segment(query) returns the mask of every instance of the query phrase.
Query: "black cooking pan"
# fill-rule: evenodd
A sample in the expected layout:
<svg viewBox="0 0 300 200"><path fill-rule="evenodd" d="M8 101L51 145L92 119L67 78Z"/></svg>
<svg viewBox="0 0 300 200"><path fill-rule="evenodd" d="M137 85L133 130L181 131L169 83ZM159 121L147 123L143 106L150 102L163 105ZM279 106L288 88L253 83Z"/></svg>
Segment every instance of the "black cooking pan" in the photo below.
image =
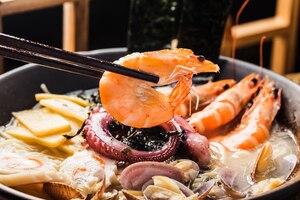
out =
<svg viewBox="0 0 300 200"><path fill-rule="evenodd" d="M66 73L37 66L38 65L29 64L9 72L0 76L0 125L4 125L10 120L12 111L17 111L31 108L36 102L34 98L35 93L41 92L40 85L44 82L53 93L65 93L76 90L83 89L97 88L99 80ZM267 70L263 70L263 74L269 76L272 80L276 82L276 86L283 89L282 107L277 116L277 120L282 124L290 129L292 129L296 136L299 145L300 135L298 132L300 125L300 87L296 84L281 76ZM281 186L260 196L252 197L256 199L289 199L294 195L300 192L300 170L298 170L289 181ZM113 49L106 49L87 52L84 54L107 60L113 61L126 54L126 48L117 48ZM236 79L239 80L251 72L259 73L259 67L248 63L236 60ZM38 199L14 190L0 184L0 199ZM216 76L220 79L232 78L232 63L230 58L221 57L219 63L222 72Z"/></svg>

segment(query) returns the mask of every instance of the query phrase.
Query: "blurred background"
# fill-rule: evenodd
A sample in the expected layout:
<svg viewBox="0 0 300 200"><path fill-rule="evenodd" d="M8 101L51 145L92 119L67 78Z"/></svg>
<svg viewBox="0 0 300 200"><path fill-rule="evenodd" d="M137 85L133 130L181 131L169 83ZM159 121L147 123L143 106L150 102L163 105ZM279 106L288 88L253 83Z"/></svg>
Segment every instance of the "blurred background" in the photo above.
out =
<svg viewBox="0 0 300 200"><path fill-rule="evenodd" d="M105 48L120 47L127 47L128 22L130 10L130 0L90 0L88 3L88 26L87 30L76 30L79 31L86 31L87 35L87 46L78 50L89 50ZM59 5L47 8L40 8L35 10L2 16L2 31L5 33L54 46L61 48L63 47L63 6ZM279 3L284 4L280 9L288 9L282 14L295 20L295 16L299 17L299 9L294 9L297 13L292 13L285 5L288 2L293 2L293 0L266 0L262 1L256 0L251 0L241 15L240 20L241 24L275 16L278 12L277 8ZM236 58L254 63L259 64L259 39L257 41L239 45L236 52ZM287 67L287 70L282 70L282 65L278 72L283 74L295 72L300 72L300 42L299 35L300 26L298 26L299 20L292 30L296 36L290 43L294 44L292 47L288 46L288 48L292 48L294 53L292 65ZM274 42L267 33L268 40L264 43L264 66L270 69L272 49ZM4 59L4 71L8 71L23 64L21 62ZM233 19L244 1L245 0L234 0L230 13ZM223 46L222 54L229 55L228 48ZM2 0L0 7L5 4L8 0ZM271 31L269 35L273 36L277 33ZM230 45L232 41L228 40L225 44ZM280 56L277 51L276 56ZM14 1L23 1L21 0L11 0Z"/></svg>

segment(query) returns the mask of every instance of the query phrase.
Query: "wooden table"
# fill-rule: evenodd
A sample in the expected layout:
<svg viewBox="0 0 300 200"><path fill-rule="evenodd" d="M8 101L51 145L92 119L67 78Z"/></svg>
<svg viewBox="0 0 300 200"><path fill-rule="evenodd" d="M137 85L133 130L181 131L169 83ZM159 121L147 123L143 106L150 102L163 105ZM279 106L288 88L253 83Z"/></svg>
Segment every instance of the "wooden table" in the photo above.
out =
<svg viewBox="0 0 300 200"><path fill-rule="evenodd" d="M62 35L63 39L63 43L62 45L63 49L71 51L83 51L88 50L89 11L89 0L0 0L0 32L4 31L3 30L3 26L2 19L4 16L37 10L44 9L61 5L63 6L63 31ZM4 72L3 63L3 59L4 58L0 57L0 74Z"/></svg>

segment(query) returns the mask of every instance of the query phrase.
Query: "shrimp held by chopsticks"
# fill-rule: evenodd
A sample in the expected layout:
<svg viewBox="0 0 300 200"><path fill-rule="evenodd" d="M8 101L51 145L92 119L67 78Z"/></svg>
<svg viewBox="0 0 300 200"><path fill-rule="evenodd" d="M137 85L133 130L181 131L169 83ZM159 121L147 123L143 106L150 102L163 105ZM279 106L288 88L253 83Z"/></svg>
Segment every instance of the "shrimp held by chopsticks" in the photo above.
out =
<svg viewBox="0 0 300 200"><path fill-rule="evenodd" d="M221 143L228 148L232 150L237 149L242 149L247 150L255 148L259 144L265 142L269 137L269 130L275 117L277 113L280 108L281 102L281 89L276 89L274 82L269 82L268 76L265 80L263 87L256 98L254 99L254 103L250 109L246 111L242 118L241 122L237 128L230 133L224 137Z"/></svg>
<svg viewBox="0 0 300 200"><path fill-rule="evenodd" d="M140 128L147 128L159 125L172 119L175 113L190 92L192 81L192 75L203 72L218 72L219 66L207 60L202 56L195 56L191 50L187 49L173 49L171 50L166 50L129 54L115 62L126 67L135 69L154 74L160 77L159 83L155 84L124 76L109 72L105 72L101 78L99 86L101 101L104 108L117 120L125 125ZM167 96L155 90L152 86L159 86L168 84L177 82L171 93Z"/></svg>

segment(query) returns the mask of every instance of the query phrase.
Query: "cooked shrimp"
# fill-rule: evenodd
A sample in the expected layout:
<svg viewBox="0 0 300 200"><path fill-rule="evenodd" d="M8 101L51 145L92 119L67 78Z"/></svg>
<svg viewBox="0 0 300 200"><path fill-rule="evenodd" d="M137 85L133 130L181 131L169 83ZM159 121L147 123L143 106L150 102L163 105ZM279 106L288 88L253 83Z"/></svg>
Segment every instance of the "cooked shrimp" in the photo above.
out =
<svg viewBox="0 0 300 200"><path fill-rule="evenodd" d="M259 76L254 74L250 74L234 86L224 92L215 99L211 104L206 107L201 111L193 114L189 119L189 123L201 134L207 134L207 132L214 130L227 123L234 119L238 115L242 109L247 103L258 89L260 85L261 80Z"/></svg>
<svg viewBox="0 0 300 200"><path fill-rule="evenodd" d="M263 87L258 95L254 100L254 102L251 108L245 112L240 123L235 130L234 130L226 136L224 138L221 143L230 149L242 149L247 150L255 148L259 144L265 142L269 137L269 130L274 119L281 105L281 89L275 89L275 85L274 82L269 82L268 76L264 83Z"/></svg>
<svg viewBox="0 0 300 200"><path fill-rule="evenodd" d="M186 117L194 113L203 109L208 105L219 95L225 91L230 88L236 83L235 80L231 79L224 79L226 80L221 80L213 82L209 82L205 84L193 87L192 86L192 91L190 95L189 95L176 113L177 114L183 117Z"/></svg>
<svg viewBox="0 0 300 200"><path fill-rule="evenodd" d="M192 75L202 72L216 72L220 69L217 65L207 60L202 56L195 56L191 50L187 49L175 49L171 50L165 50L131 54L119 59L116 63L127 67L158 75L160 79L158 84L154 84L136 79L109 72L105 72L101 78L99 86L101 101L104 108L117 120L125 125L140 128L146 128L159 125L172 119L176 110L180 107L181 103L185 100L190 91ZM154 89L153 86L160 86L176 82L179 81L170 94L166 96Z"/></svg>

